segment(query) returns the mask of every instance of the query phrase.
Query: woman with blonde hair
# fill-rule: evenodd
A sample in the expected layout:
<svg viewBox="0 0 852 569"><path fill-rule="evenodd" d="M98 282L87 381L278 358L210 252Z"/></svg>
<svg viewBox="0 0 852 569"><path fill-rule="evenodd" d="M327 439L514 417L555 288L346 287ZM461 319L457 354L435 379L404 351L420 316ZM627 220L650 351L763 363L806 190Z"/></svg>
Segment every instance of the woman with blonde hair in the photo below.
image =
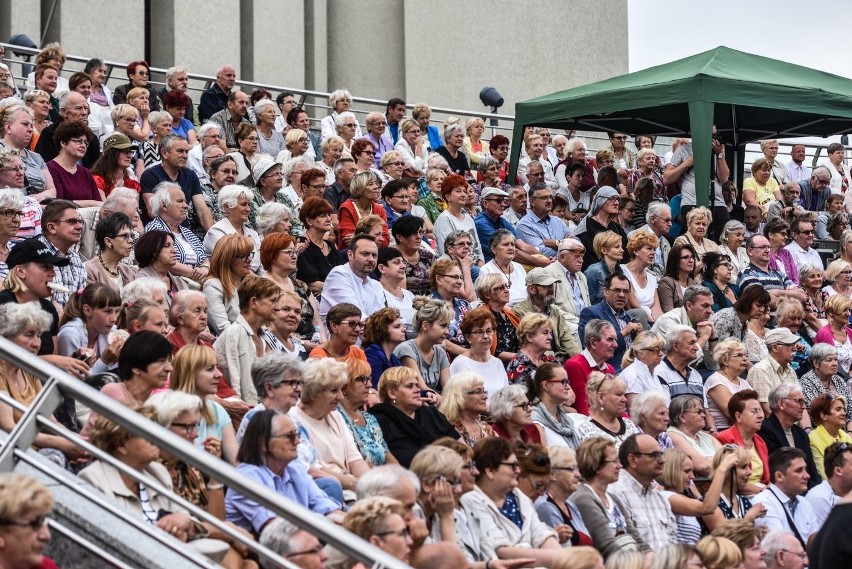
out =
<svg viewBox="0 0 852 569"><path fill-rule="evenodd" d="M539 312L530 312L523 317L517 325L516 332L519 343L518 351L507 367L507 376L510 384L518 384L525 387L539 366L545 363L555 363L556 359L552 352L552 320Z"/></svg>
<svg viewBox="0 0 852 569"><path fill-rule="evenodd" d="M641 432L631 419L624 417L627 407L627 399L625 393L628 385L622 380L614 375L595 371L590 374L586 388L590 409L589 420L581 424L578 429L581 440L598 437L602 437L613 442L617 450L626 438L633 434L637 434Z"/></svg>
<svg viewBox="0 0 852 569"><path fill-rule="evenodd" d="M128 104L135 108L139 113L134 130L137 136L136 140L147 141L153 134L152 128L149 122L149 116L152 110L160 110L158 109L152 109L150 103L150 95L147 89L140 87L134 87L127 92L126 104Z"/></svg>
<svg viewBox="0 0 852 569"><path fill-rule="evenodd" d="M48 119L51 108L51 98L48 93L40 89L35 89L27 92L24 96L24 104L33 111L33 135L28 148L34 152L42 130L53 123Z"/></svg>
<svg viewBox="0 0 852 569"><path fill-rule="evenodd" d="M438 408L456 430L464 443L473 448L477 442L483 438L495 436L493 428L482 418L489 413L488 403L489 393L485 386L485 379L477 373L468 371L452 375L443 390L441 402Z"/></svg>
<svg viewBox="0 0 852 569"><path fill-rule="evenodd" d="M375 416L381 426L383 435L391 452L401 465L408 468L417 452L423 447L442 437L448 436L456 440L460 436L443 414L433 405L424 405L416 371L404 366L387 369L381 376L378 388L380 403L370 408L369 413Z"/></svg>
<svg viewBox="0 0 852 569"><path fill-rule="evenodd" d="M281 151L271 155L276 157L274 161L284 164L290 159L302 156L307 153L310 142L309 138L306 132L297 128L291 128L284 137L283 143L284 147Z"/></svg>
<svg viewBox="0 0 852 569"><path fill-rule="evenodd" d="M751 170L752 176L746 179L743 184L742 198L744 206L756 205L760 207L764 213L767 211L768 205L772 200L783 200L778 182L772 176L772 166L766 158L758 158L751 164ZM833 145L829 145L829 152Z"/></svg>
<svg viewBox="0 0 852 569"><path fill-rule="evenodd" d="M706 569L736 569L743 566L741 564L743 558L739 547L732 541L724 537L706 536L699 541L696 547L700 560Z"/></svg>
<svg viewBox="0 0 852 569"><path fill-rule="evenodd" d="M423 297L416 297L412 305L416 311L412 321L412 328L416 335L415 339L404 341L392 351L405 367L409 368L417 374L421 389L440 392L450 377L448 356L443 344L448 334L449 325L453 317L453 311L445 301Z"/></svg>
<svg viewBox="0 0 852 569"><path fill-rule="evenodd" d="M380 163L382 168L383 185L392 180L400 180L406 167L406 164L401 154L395 150L389 150L382 155Z"/></svg>
<svg viewBox="0 0 852 569"><path fill-rule="evenodd" d="M850 316L850 309L852 309L852 298L842 294L836 294L828 299L825 304L825 308L829 323L818 331L814 339L814 344L824 343L834 346L837 351L839 364L844 373L848 375L852 366L852 328L849 324Z"/></svg>
<svg viewBox="0 0 852 569"><path fill-rule="evenodd" d="M218 366L217 354L211 347L199 344L185 346L178 351L172 362L173 369L169 382L169 388L198 396L204 402L201 409L202 419L195 428L198 434L196 441L197 446L223 458L235 467L238 448L233 424L229 415L223 406L213 400L223 379L223 375Z"/></svg>
<svg viewBox="0 0 852 569"><path fill-rule="evenodd" d="M704 391L708 409L719 432L731 426L727 404L733 394L745 390L752 389L747 380L740 377L746 370L748 362L748 356L745 345L736 338L727 338L716 345L713 351L714 358L720 369L705 380Z"/></svg>
<svg viewBox="0 0 852 569"><path fill-rule="evenodd" d="M665 545L654 552L654 557L650 569L689 569L695 567L699 567L702 562L700 557L694 545L682 543L673 543Z"/></svg>
<svg viewBox="0 0 852 569"><path fill-rule="evenodd" d="M852 296L852 264L842 259L838 258L827 265L825 273L825 278L830 284L824 287L823 291L827 293L830 297L839 294L847 297Z"/></svg>
<svg viewBox="0 0 852 569"><path fill-rule="evenodd" d="M604 283L607 277L614 272L623 272L619 264L623 257L623 241L620 235L613 231L604 231L594 236L593 245L595 256L600 261L587 267L584 272L586 277L591 305L599 303L603 300Z"/></svg>
<svg viewBox="0 0 852 569"><path fill-rule="evenodd" d="M645 231L636 231L628 238L627 249L633 259L627 263L621 265L622 273L627 277L631 284L631 290L628 296L628 308L641 308L646 311L649 321L656 321L662 314L659 298L657 294L658 282L656 277L648 269L654 265L655 256L659 245L659 239L653 233Z"/></svg>
<svg viewBox="0 0 852 569"><path fill-rule="evenodd" d="M417 120L413 119L405 119L400 126L400 134L399 139L394 148L406 164L408 168L421 175L426 171L426 166L429 147L429 141L423 136L423 132L421 127Z"/></svg>
<svg viewBox="0 0 852 569"><path fill-rule="evenodd" d="M352 434L359 451L370 466L379 466L385 464L399 464L390 452L382 434L381 429L375 417L364 411L365 406L369 404L371 399L375 402L376 398L376 392L371 385L372 379L370 365L362 360L350 359L346 363L348 374L348 382L342 389L343 396L338 406L338 411Z"/></svg>
<svg viewBox="0 0 852 569"><path fill-rule="evenodd" d="M627 400L628 406L632 405L634 399L640 394L649 390L654 390L669 393L652 374L663 358L665 341L660 335L652 331L643 331L637 334L630 347L626 350L622 360L622 370L619 377L627 383Z"/></svg>
<svg viewBox="0 0 852 569"><path fill-rule="evenodd" d="M715 476L717 470L729 454L737 458L725 479L717 506L711 515L702 518L709 531L713 532L727 520L735 519L742 520L749 524L753 524L755 519L764 515L767 510L763 504L753 504L747 496L759 492L759 487L748 484L751 473L751 456L748 450L740 446L729 444L717 450L713 457L711 476Z"/></svg>
<svg viewBox="0 0 852 569"><path fill-rule="evenodd" d="M727 480L728 474L736 465L738 460L734 454L725 455L713 472L713 476L707 493L703 498L694 483L694 472L693 461L683 450L671 449L665 452L665 461L662 474L657 480L663 487L663 497L668 501L677 521L677 533L678 543L696 544L702 533L697 517L712 515L716 510L724 484Z"/></svg>
<svg viewBox="0 0 852 569"><path fill-rule="evenodd" d="M681 245L686 244L691 245L697 254L696 265L696 270L700 272L701 268L698 266L705 253L710 252L721 253L719 246L713 241L707 238L707 232L712 223L712 215L709 209L703 206L699 206L690 210L687 216L687 232L675 239L673 245Z"/></svg>
<svg viewBox="0 0 852 569"><path fill-rule="evenodd" d="M417 453L411 463L410 469L420 481L420 488L418 503L422 509L427 527L434 542L447 542L455 544L457 540L456 525L456 505L462 493L461 472L464 467L464 461L458 453L448 448L429 444Z"/></svg>
<svg viewBox="0 0 852 569"><path fill-rule="evenodd" d="M357 501L346 514L342 524L343 528L405 563L409 563L411 548L413 543L407 529L405 518L408 514L402 503L394 499L383 496L373 496Z"/></svg>
<svg viewBox="0 0 852 569"><path fill-rule="evenodd" d="M251 260L253 256L254 244L249 236L227 235L222 238L213 252L210 263L210 271L202 286L203 291L208 300L209 315L208 319L211 330L218 335L227 327L236 320L240 313L239 301L237 291L240 283L245 276L251 273Z"/></svg>
<svg viewBox="0 0 852 569"><path fill-rule="evenodd" d="M343 202L338 212L338 250L344 250L355 233L355 227L359 220L370 214L379 216L383 220L382 237L379 243L380 248L386 246L390 243L390 236L387 224L387 214L383 206L379 204L381 183L377 175L371 172L357 173L351 182L349 189L351 198Z"/></svg>
<svg viewBox="0 0 852 569"><path fill-rule="evenodd" d="M489 145L487 141L481 140L485 129L485 124L483 119L479 117L471 117L466 121L465 126L466 136L464 137L461 151L467 156L472 168L478 165L481 159L490 156Z"/></svg>
<svg viewBox="0 0 852 569"><path fill-rule="evenodd" d="M556 555L550 569L605 569L603 558L599 552L594 548L589 546L578 546L565 549ZM623 569L624 566L618 565L619 569Z"/></svg>
<svg viewBox="0 0 852 569"><path fill-rule="evenodd" d="M289 415L305 429L312 444L316 451L319 468L328 475L338 479L344 490L344 498L354 499L355 486L358 480L370 467L359 452L352 434L338 409L338 405L343 399L343 389L347 386L349 378L346 364L329 358L309 359L305 364L305 372L302 377L303 383L299 405L290 409Z"/></svg>

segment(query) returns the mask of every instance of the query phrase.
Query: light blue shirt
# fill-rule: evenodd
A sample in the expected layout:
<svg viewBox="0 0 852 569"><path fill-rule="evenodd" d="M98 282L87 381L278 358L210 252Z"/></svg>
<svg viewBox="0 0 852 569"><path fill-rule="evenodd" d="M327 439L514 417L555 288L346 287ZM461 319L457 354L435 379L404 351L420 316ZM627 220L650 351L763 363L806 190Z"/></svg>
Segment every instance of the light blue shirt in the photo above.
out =
<svg viewBox="0 0 852 569"><path fill-rule="evenodd" d="M570 232L566 224L560 219L548 214L545 218L541 219L529 210L525 216L518 222L517 229L519 236L530 245L537 248L541 253L549 257L554 257L558 254L556 250L545 246L543 242L546 239L551 239L558 242L566 237L570 236Z"/></svg>

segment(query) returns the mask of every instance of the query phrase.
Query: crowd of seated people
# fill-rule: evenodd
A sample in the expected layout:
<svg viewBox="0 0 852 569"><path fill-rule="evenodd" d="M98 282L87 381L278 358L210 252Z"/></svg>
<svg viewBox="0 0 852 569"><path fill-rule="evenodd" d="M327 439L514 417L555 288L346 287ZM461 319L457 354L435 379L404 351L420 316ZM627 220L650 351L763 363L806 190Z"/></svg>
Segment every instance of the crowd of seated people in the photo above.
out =
<svg viewBox="0 0 852 569"><path fill-rule="evenodd" d="M797 145L787 166L781 164L776 140L766 140L736 208L722 141L713 138L716 182L730 207L697 204L691 141L676 138L670 158L658 154L650 136L610 133L610 146L588 159L585 140L527 127L518 177L509 177L508 138L484 139L482 119L430 125L430 108L391 98L384 113L357 114L348 90L332 92L328 117L311 117L290 93L240 92L233 67L224 64L196 107L186 94L186 68L171 68L163 91L152 88L146 61L128 64L128 83L112 91L103 83L103 62L94 58L68 82L56 81L65 53L53 43L38 55L31 90L0 99L0 335L192 442L260 484L328 518L406 563L452 555L479 569L546 567L613 566L686 567L693 557L709 567L801 567L809 553L829 568L841 541L822 532L849 532L844 496L852 489L852 409L849 382L852 371L852 232L826 196L844 191L848 171L834 158L810 172ZM99 448L304 567L352 565L254 500L236 493L71 400L64 400L51 419L88 438ZM156 526L232 567L257 566L243 545L191 517L140 483L123 488L119 473L61 437L42 432L32 446ZM42 383L10 362L0 362L0 391L26 407L38 396ZM0 503L0 532L41 531L28 516L7 518ZM820 233L838 241L838 259L826 261L813 246ZM0 403L0 429L13 430L22 412ZM173 513L157 520L157 503Z"/></svg>

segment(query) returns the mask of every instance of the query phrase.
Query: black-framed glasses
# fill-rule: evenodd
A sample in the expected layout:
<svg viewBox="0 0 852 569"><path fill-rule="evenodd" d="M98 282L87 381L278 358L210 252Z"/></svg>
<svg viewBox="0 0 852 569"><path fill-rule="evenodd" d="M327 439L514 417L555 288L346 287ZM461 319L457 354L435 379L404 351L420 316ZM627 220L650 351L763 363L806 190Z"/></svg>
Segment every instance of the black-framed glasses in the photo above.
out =
<svg viewBox="0 0 852 569"><path fill-rule="evenodd" d="M806 400L803 398L798 398L786 397L783 399L791 401L795 403L800 406L804 406L806 404Z"/></svg>
<svg viewBox="0 0 852 569"><path fill-rule="evenodd" d="M525 411L529 411L531 409L532 405L528 402L524 402L524 403L514 405L514 408L521 408Z"/></svg>
<svg viewBox="0 0 852 569"><path fill-rule="evenodd" d="M66 223L70 225L83 225L85 221L81 218L66 218L68 219L62 219L57 221L60 223Z"/></svg>
<svg viewBox="0 0 852 569"><path fill-rule="evenodd" d="M23 217L23 211L14 209L4 209L0 211L0 216L7 217L5 218Z"/></svg>
<svg viewBox="0 0 852 569"><path fill-rule="evenodd" d="M507 466L511 468L515 471L519 472L521 469L519 462L515 461L516 462L509 462L505 461L498 464L502 465Z"/></svg>
<svg viewBox="0 0 852 569"><path fill-rule="evenodd" d="M353 382L358 383L360 383L366 386L368 386L372 384L372 377L367 375L361 375L354 378Z"/></svg>
<svg viewBox="0 0 852 569"><path fill-rule="evenodd" d="M252 261L253 255L251 252L244 255L240 256L237 257L237 259L247 263Z"/></svg>
<svg viewBox="0 0 852 569"><path fill-rule="evenodd" d="M0 526L10 526L28 527L34 531L39 532L45 525L49 518L46 516L42 516L30 521L16 520L0 520Z"/></svg>
<svg viewBox="0 0 852 569"><path fill-rule="evenodd" d="M571 388L570 381L567 379L561 380L557 380L553 379L555 380L548 380L544 383L556 383L561 384L563 388L569 389Z"/></svg>
<svg viewBox="0 0 852 569"><path fill-rule="evenodd" d="M663 458L664 454L662 451L655 451L653 452L637 452L632 454L640 456L644 456L652 458L654 460L659 460Z"/></svg>
<svg viewBox="0 0 852 569"><path fill-rule="evenodd" d="M294 258L298 256L298 252L296 248L290 248L286 249L282 249L280 252L284 254Z"/></svg>
<svg viewBox="0 0 852 569"><path fill-rule="evenodd" d="M392 198L402 200L406 200L410 199L410 195L406 193L403 194L393 195Z"/></svg>
<svg viewBox="0 0 852 569"><path fill-rule="evenodd" d="M405 539L409 537L409 530L406 528L399 530L392 530L383 532L379 532L374 535L381 537L390 535L394 535L401 538Z"/></svg>
<svg viewBox="0 0 852 569"><path fill-rule="evenodd" d="M128 232L127 233L123 233L112 236L111 235L111 239L122 239L129 242L132 238L132 233Z"/></svg>
<svg viewBox="0 0 852 569"><path fill-rule="evenodd" d="M464 276L460 275L439 274L436 276L439 276L453 279L459 281L460 281L464 280Z"/></svg>
<svg viewBox="0 0 852 569"><path fill-rule="evenodd" d="M184 430L186 434L190 434L194 432L197 432L201 424L197 422L189 423L184 423L172 422L170 426L180 428Z"/></svg>
<svg viewBox="0 0 852 569"><path fill-rule="evenodd" d="M289 387L294 390L301 387L303 385L303 381L299 379L292 380L287 380L278 382L272 385L273 389L284 385L290 386Z"/></svg>
<svg viewBox="0 0 852 569"><path fill-rule="evenodd" d="M296 444L296 443L300 438L300 434L298 430L295 430L290 432L274 435L270 435L269 439L280 438L285 438L289 440L292 444Z"/></svg>

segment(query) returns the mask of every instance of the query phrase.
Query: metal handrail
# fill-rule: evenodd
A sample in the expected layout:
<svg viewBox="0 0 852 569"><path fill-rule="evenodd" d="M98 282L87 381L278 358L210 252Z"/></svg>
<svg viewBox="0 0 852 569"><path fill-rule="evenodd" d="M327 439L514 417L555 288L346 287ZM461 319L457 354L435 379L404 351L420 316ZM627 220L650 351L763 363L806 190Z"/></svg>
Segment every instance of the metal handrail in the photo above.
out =
<svg viewBox="0 0 852 569"><path fill-rule="evenodd" d="M51 531L62 535L63 537L72 541L89 552L93 554L103 561L118 569L133 569L133 568L100 547L94 544L52 519L48 519L48 526Z"/></svg>
<svg viewBox="0 0 852 569"><path fill-rule="evenodd" d="M42 380L42 389L11 432L0 450L0 471L13 471L16 460L23 460L41 425L88 449L99 459L108 461L111 457L81 440L77 436L49 419L60 403L62 395L69 396L89 407L93 411L115 422L135 435L146 439L164 451L199 469L223 484L272 510L277 514L357 560L377 568L406 569L406 565L397 559L338 526L329 520L243 476L234 467L216 458L168 430L150 421L63 371L4 338L0 338L0 357ZM181 498L171 492L170 498L180 502ZM261 545L251 542L253 549L260 550ZM228 530L228 534L239 540L239 535ZM154 487L150 479L144 477L145 483Z"/></svg>

